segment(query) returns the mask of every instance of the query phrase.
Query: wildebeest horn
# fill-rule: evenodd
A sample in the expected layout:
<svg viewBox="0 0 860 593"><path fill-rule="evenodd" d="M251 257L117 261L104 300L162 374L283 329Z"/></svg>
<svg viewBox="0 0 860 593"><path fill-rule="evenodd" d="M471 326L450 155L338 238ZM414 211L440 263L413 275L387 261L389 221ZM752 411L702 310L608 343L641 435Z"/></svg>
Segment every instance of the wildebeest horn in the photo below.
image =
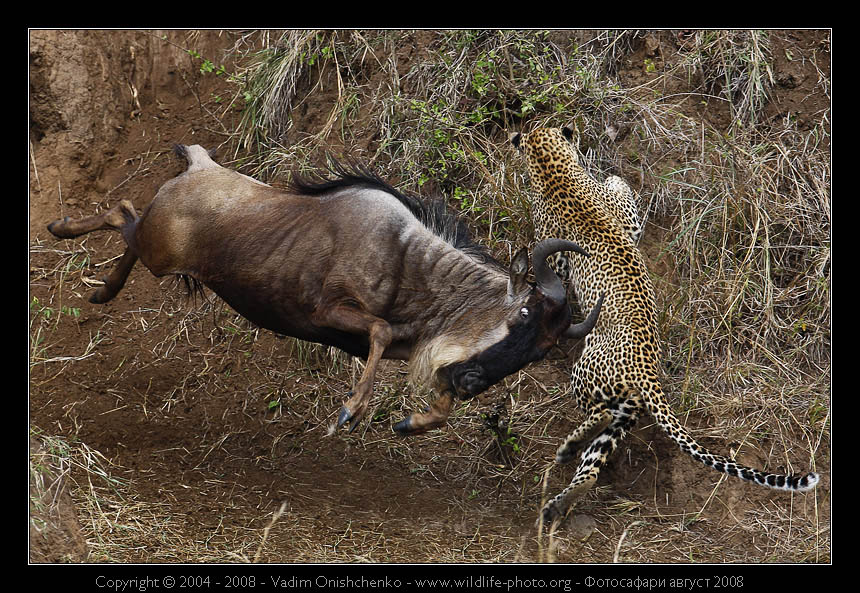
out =
<svg viewBox="0 0 860 593"><path fill-rule="evenodd" d="M595 325L606 294L603 292L597 302L585 320L578 324L571 324L565 331L563 335L568 338L577 339L583 338L591 332Z"/></svg>
<svg viewBox="0 0 860 593"><path fill-rule="evenodd" d="M539 242L535 247L533 253L533 269L538 288L552 300L559 301L565 299L566 291L561 281L554 271L550 268L546 261L549 256L560 251L575 251L589 257L588 252L575 243L560 239L546 239Z"/></svg>

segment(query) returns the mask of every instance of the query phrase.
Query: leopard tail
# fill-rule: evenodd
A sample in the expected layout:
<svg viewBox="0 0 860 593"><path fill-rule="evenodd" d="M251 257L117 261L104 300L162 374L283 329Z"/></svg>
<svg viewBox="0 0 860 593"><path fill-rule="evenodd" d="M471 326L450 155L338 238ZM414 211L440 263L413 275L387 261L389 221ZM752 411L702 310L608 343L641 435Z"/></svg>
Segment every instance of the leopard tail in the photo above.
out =
<svg viewBox="0 0 860 593"><path fill-rule="evenodd" d="M662 430L686 453L690 455L696 460L717 471L770 488L789 491L808 491L816 486L820 478L818 474L814 472L803 474L789 475L769 473L742 465L724 456L713 453L698 443L679 421L667 404L662 390L659 385L654 385L650 394L642 394L646 409L655 419Z"/></svg>

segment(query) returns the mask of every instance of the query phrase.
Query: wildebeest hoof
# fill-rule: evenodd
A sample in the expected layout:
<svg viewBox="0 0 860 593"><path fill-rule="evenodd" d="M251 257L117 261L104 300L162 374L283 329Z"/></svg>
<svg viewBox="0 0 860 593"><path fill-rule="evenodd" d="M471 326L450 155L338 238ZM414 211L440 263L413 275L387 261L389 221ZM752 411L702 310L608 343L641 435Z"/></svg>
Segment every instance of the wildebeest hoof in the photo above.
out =
<svg viewBox="0 0 860 593"><path fill-rule="evenodd" d="M411 436L425 433L431 429L436 427L434 424L422 423L415 421L414 415L411 415L394 425L393 430L401 436Z"/></svg>
<svg viewBox="0 0 860 593"><path fill-rule="evenodd" d="M67 238L63 232L62 233L62 228L56 228L61 224L67 224L71 219L68 215L62 219L53 221L47 225L47 228L51 233L60 238Z"/></svg>
<svg viewBox="0 0 860 593"><path fill-rule="evenodd" d="M356 417L345 405L341 409L338 418L337 424L337 428L340 429L343 425L352 420L348 433L352 433L355 429L360 421L360 416Z"/></svg>
<svg viewBox="0 0 860 593"><path fill-rule="evenodd" d="M346 423L352 416L351 412L343 405L339 413L337 424L338 429L342 427L344 423Z"/></svg>
<svg viewBox="0 0 860 593"><path fill-rule="evenodd" d="M394 425L393 430L402 436L411 436L425 433L440 426L444 423L435 418L428 418L426 414L412 414Z"/></svg>
<svg viewBox="0 0 860 593"><path fill-rule="evenodd" d="M408 436L414 434L414 430L411 424L411 416L404 419L397 423L393 426L393 430L397 433L402 436Z"/></svg>
<svg viewBox="0 0 860 593"><path fill-rule="evenodd" d="M354 399L354 390L351 390L346 394L347 400L343 405L339 413L336 428L339 429L348 422L352 421L349 429L349 433L353 432L364 415L366 408L362 400L352 401Z"/></svg>

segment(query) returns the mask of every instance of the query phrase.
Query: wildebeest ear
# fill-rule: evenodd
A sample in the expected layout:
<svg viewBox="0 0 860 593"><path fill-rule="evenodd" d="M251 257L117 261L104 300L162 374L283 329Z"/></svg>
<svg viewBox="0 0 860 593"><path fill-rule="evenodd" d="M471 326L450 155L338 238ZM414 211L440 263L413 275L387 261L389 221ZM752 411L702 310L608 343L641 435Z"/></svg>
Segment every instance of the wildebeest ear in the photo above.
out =
<svg viewBox="0 0 860 593"><path fill-rule="evenodd" d="M514 147L520 150L521 132L514 132L509 135L509 140Z"/></svg>
<svg viewBox="0 0 860 593"><path fill-rule="evenodd" d="M523 248L516 254L511 263L508 287L508 297L512 299L516 298L528 285L527 276L529 265L529 257L527 248Z"/></svg>

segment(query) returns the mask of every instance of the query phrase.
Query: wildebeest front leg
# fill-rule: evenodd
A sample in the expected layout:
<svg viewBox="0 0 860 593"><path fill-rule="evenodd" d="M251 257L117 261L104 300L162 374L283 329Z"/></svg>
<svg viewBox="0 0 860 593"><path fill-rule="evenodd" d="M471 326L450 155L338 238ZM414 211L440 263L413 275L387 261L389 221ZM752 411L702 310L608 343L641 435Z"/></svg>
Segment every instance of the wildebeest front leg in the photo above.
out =
<svg viewBox="0 0 860 593"><path fill-rule="evenodd" d="M445 390L427 409L424 413L414 413L396 424L393 428L396 432L404 436L409 435L421 434L429 430L443 426L446 422L452 408L454 399L453 391Z"/></svg>
<svg viewBox="0 0 860 593"><path fill-rule="evenodd" d="M352 390L352 395L344 404L339 414L337 424L338 429L351 420L350 433L354 430L367 411L373 388L373 382L378 365L383 353L392 341L393 332L391 326L385 321L357 308L349 303L315 311L312 318L315 324L352 333L368 335L370 347L365 368L359 380Z"/></svg>

